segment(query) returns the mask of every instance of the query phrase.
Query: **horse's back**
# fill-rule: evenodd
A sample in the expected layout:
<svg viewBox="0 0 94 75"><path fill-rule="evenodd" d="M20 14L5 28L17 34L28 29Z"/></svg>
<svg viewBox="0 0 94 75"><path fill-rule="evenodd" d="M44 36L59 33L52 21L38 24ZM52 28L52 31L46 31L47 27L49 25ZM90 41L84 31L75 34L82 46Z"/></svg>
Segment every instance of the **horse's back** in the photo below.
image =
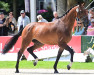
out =
<svg viewBox="0 0 94 75"><path fill-rule="evenodd" d="M47 23L41 22L34 22L36 23L31 23L27 25L23 31L22 36L22 38L25 38L25 36L27 40L27 38L31 40L35 39L41 42L41 43L48 44L57 44L58 39L57 34L55 30L54 23L52 22ZM54 37L54 38L53 39L53 37Z"/></svg>

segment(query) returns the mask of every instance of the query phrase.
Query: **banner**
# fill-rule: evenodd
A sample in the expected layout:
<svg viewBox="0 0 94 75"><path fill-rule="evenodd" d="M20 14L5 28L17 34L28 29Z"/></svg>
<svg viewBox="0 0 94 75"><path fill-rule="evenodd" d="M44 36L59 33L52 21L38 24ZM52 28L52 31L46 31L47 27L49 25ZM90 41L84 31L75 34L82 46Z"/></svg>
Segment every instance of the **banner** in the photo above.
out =
<svg viewBox="0 0 94 75"><path fill-rule="evenodd" d="M8 53L17 53L19 51L21 44L21 37L20 37L15 45L16 46L12 46L14 47L10 50L9 51ZM6 36L8 37L4 36L6 37L0 37L0 53L1 53L4 46L6 42L8 42L11 37L12 36Z"/></svg>
<svg viewBox="0 0 94 75"><path fill-rule="evenodd" d="M54 56L57 56L57 53L58 53L59 47L57 45L45 45L42 47L41 48L34 50L34 53L41 59L41 58L54 57ZM70 42L67 44L72 47L76 53L81 53L81 36L73 36ZM21 46L21 37L17 40L16 44L13 47L7 54L11 54L10 58L11 57L11 59L15 57L12 56L13 54L17 54L20 49ZM0 37L0 53L2 53L2 50L6 42L9 41L10 38L13 36ZM27 49L24 52L25 57L28 59L30 55L30 54L27 52ZM4 58L3 57L1 58L1 56L0 56L0 60L8 57L7 56L5 57L3 54ZM69 54L69 52L62 53L66 55ZM33 45L33 43L30 44L28 47ZM15 58L17 58L16 56ZM9 58L8 58L10 60ZM12 56L12 57L11 56ZM33 58L33 57L32 57ZM15 59L16 60L16 59Z"/></svg>
<svg viewBox="0 0 94 75"><path fill-rule="evenodd" d="M8 42L11 37L12 36L1 36L0 39L0 61L17 61L17 54L20 48L21 44L21 37L20 37L15 45L16 46L12 46L14 47L10 50L9 51L9 52L3 55L2 52L4 46L6 42Z"/></svg>
<svg viewBox="0 0 94 75"><path fill-rule="evenodd" d="M81 36L72 36L72 38L70 42L67 44L70 46L74 49L75 53L81 53Z"/></svg>

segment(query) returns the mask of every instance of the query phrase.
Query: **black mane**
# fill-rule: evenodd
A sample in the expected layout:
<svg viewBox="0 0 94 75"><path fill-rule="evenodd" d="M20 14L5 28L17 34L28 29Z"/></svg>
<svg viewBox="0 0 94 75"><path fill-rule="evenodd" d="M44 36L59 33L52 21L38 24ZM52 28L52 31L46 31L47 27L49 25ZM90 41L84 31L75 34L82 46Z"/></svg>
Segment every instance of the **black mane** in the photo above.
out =
<svg viewBox="0 0 94 75"><path fill-rule="evenodd" d="M72 7L63 14L63 16L59 17L58 18L58 19L61 18L69 13L70 10L76 6L78 5L76 5Z"/></svg>

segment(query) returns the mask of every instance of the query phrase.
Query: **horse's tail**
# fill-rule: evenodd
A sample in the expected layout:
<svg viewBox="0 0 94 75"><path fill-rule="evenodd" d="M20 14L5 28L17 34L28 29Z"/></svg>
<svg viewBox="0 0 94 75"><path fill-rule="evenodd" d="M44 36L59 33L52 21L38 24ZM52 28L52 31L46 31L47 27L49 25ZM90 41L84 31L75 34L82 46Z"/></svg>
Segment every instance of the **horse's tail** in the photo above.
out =
<svg viewBox="0 0 94 75"><path fill-rule="evenodd" d="M3 49L2 54L4 54L8 52L13 46L13 44L14 46L19 37L22 33L23 29L20 31L10 39L9 38L8 43L7 41Z"/></svg>

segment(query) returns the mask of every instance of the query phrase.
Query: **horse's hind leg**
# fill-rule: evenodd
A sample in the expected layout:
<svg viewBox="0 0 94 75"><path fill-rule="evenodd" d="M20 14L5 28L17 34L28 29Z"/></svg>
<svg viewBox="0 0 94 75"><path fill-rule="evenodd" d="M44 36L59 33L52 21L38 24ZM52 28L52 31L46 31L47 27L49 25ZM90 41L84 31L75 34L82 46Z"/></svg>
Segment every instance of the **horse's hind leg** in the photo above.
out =
<svg viewBox="0 0 94 75"><path fill-rule="evenodd" d="M19 73L19 68L18 70L19 66L19 61L26 47L25 46L21 46L20 50L19 50L17 59L16 68L16 72L14 73Z"/></svg>
<svg viewBox="0 0 94 75"><path fill-rule="evenodd" d="M43 46L45 44L43 44L36 40L33 40L34 44L34 45L28 48L27 51L35 58L35 62L34 63L33 62L34 66L36 66L38 61L38 57L33 53L34 50Z"/></svg>
<svg viewBox="0 0 94 75"><path fill-rule="evenodd" d="M16 72L14 73L19 73L19 69L18 71L19 65L19 61L22 55L22 52L19 51L18 54L16 66ZM20 50L21 50L21 49L20 48Z"/></svg>
<svg viewBox="0 0 94 75"><path fill-rule="evenodd" d="M19 66L19 61L23 53L26 48L30 43L31 42L30 39L27 43L28 38L26 39L22 39L22 44L20 49L18 53L17 61L16 66L16 72L14 73L19 73L19 68L18 70Z"/></svg>

